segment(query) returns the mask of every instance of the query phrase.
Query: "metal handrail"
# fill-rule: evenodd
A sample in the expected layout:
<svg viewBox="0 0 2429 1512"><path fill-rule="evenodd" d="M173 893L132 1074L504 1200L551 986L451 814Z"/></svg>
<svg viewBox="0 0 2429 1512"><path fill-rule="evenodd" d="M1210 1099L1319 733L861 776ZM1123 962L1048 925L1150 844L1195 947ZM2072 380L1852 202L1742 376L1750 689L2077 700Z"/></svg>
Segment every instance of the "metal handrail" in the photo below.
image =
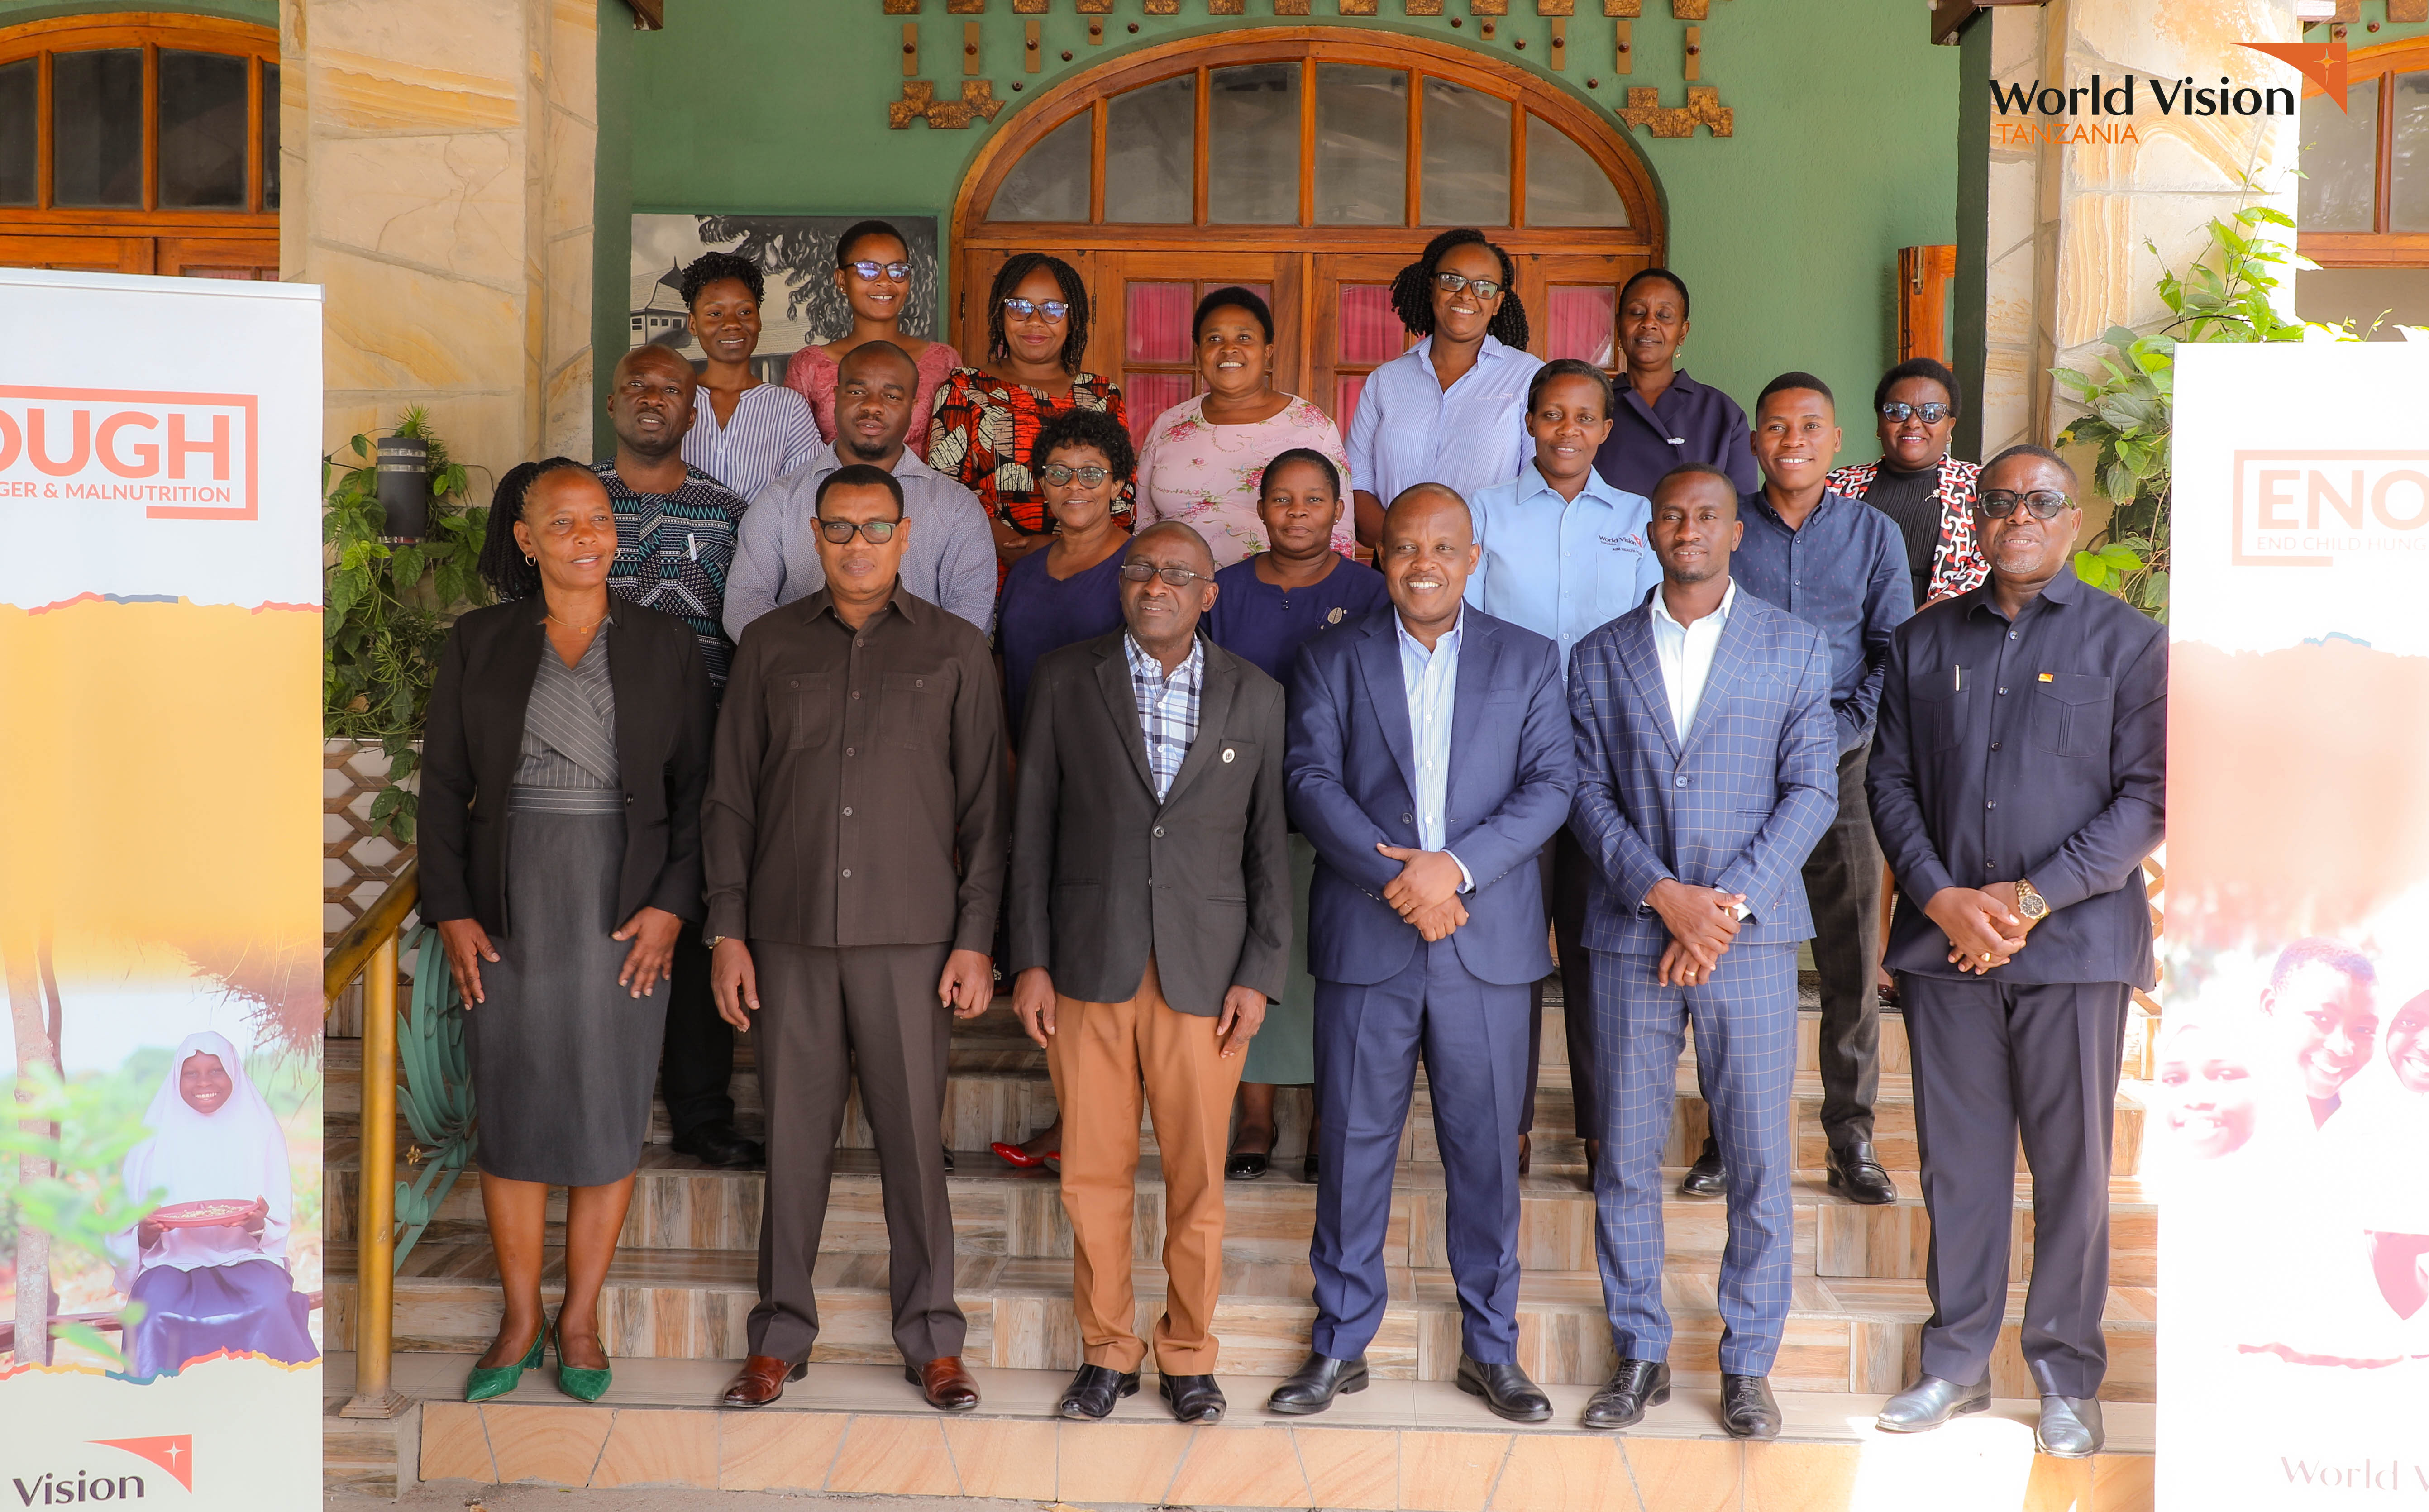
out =
<svg viewBox="0 0 2429 1512"><path fill-rule="evenodd" d="M356 1369L354 1395L340 1410L340 1417L381 1419L399 1415L408 1404L392 1387L395 1169L396 1144L398 930L419 899L418 861L392 881L372 907L342 933L324 958L324 995L331 1006L358 974L363 981L355 1317Z"/></svg>

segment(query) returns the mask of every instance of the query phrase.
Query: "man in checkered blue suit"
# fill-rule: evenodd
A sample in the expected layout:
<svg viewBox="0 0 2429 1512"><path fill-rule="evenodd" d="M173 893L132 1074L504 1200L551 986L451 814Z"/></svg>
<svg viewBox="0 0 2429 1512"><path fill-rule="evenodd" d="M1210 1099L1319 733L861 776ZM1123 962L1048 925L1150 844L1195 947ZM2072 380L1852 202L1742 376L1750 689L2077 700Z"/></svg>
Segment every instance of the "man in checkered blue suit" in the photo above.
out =
<svg viewBox="0 0 2429 1512"><path fill-rule="evenodd" d="M1601 1160L1595 1175L1598 1257L1619 1366L1583 1415L1587 1427L1626 1428L1669 1396L1671 1323L1663 1303L1662 1162L1684 1031L1693 1025L1713 1126L1732 1179L1720 1282L1722 1425L1736 1438L1773 1438L1782 1420L1765 1380L1779 1346L1791 1297L1793 1219L1790 1189L1798 944L1814 933L1800 868L1838 811L1830 649L1819 631L1732 584L1728 558L1743 534L1734 485L1719 468L1689 463L1656 485L1649 535L1665 578L1645 603L1589 634L1574 653L1567 688L1579 763L1572 825L1595 866L1584 941L1594 956L1595 1057L1605 1092Z"/></svg>

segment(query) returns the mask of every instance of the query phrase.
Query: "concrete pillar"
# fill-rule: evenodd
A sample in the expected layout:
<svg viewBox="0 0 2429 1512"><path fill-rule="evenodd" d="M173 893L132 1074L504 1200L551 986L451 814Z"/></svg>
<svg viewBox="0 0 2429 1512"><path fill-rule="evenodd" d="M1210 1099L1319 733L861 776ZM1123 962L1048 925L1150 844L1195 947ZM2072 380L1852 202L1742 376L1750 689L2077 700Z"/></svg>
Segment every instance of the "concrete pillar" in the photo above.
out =
<svg viewBox="0 0 2429 1512"><path fill-rule="evenodd" d="M2053 365L2096 371L2110 326L2154 331L2171 319L2156 289L2162 269L2182 272L2209 246L2206 224L2256 200L2294 210L2300 117L2161 116L2144 85L2138 85L2133 142L2002 146L1993 115L1982 149L1980 456L2022 441L2045 443L2076 411L2048 377ZM2153 78L2301 89L2295 71L2239 43L2300 39L2291 0L2055 0L2045 7L2002 6L1976 17L1965 41L2002 83L2087 84L2095 73L2113 83L2128 74ZM1966 88L1983 90L1982 74L1969 66ZM2085 116L2077 123L2117 125L2121 120ZM2291 304L2289 278L2280 305Z"/></svg>
<svg viewBox="0 0 2429 1512"><path fill-rule="evenodd" d="M407 8L387 0L283 0L282 277L326 288L324 446L335 451L352 435L392 424L405 405L422 404L456 458L494 477L518 462L560 451L587 457L591 388L589 342L597 23L596 0L430 0Z"/></svg>

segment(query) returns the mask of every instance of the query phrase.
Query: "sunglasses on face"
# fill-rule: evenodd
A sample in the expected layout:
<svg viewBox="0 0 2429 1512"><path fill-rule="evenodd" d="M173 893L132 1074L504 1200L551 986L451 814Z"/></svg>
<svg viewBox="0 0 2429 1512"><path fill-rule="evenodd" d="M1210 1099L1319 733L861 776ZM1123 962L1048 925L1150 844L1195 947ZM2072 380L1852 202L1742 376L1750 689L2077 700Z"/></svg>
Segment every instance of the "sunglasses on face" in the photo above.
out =
<svg viewBox="0 0 2429 1512"><path fill-rule="evenodd" d="M1108 468L1091 465L1075 468L1060 464L1049 464L1039 469L1039 475L1046 483L1057 486L1066 485L1075 480L1087 488L1098 486L1112 475Z"/></svg>
<svg viewBox="0 0 2429 1512"><path fill-rule="evenodd" d="M2020 505L2028 510L2034 518L2047 521L2071 505L2071 498L2062 492L2040 490L2020 494L2012 491L2001 490L1982 493L1976 505L1986 518L1999 519L2011 517Z"/></svg>
<svg viewBox="0 0 2429 1512"><path fill-rule="evenodd" d="M907 280L913 271L912 264L905 262L878 263L874 261L861 260L846 265L863 281L876 281L882 274L887 279L898 282Z"/></svg>
<svg viewBox="0 0 2429 1512"><path fill-rule="evenodd" d="M1495 279L1471 279L1454 272L1441 271L1434 276L1436 288L1454 295L1463 290L1472 291L1479 300L1489 301L1499 295L1505 286Z"/></svg>
<svg viewBox="0 0 2429 1512"><path fill-rule="evenodd" d="M1020 297L1008 297L1002 300L1002 306L1011 319L1025 320L1035 315L1041 315L1048 322L1059 322L1065 320L1071 306L1065 302L1057 300L1035 302Z"/></svg>
<svg viewBox="0 0 2429 1512"><path fill-rule="evenodd" d="M1183 567L1170 566L1159 567L1154 564L1142 560L1124 563L1120 569L1120 578L1132 583L1144 583L1159 575L1166 584L1175 588L1185 588L1195 581L1213 581L1211 575L1198 573Z"/></svg>
<svg viewBox="0 0 2429 1512"><path fill-rule="evenodd" d="M1951 405L1940 403L1927 403L1917 406L1899 402L1883 403L1877 409L1880 416L1894 422L1903 423L1910 418L1918 416L1927 424L1938 424L1954 413Z"/></svg>
<svg viewBox="0 0 2429 1512"><path fill-rule="evenodd" d="M858 521L828 519L821 518L818 521L819 532L828 542L840 545L849 543L856 532L873 545L884 545L901 523L901 519L881 519Z"/></svg>

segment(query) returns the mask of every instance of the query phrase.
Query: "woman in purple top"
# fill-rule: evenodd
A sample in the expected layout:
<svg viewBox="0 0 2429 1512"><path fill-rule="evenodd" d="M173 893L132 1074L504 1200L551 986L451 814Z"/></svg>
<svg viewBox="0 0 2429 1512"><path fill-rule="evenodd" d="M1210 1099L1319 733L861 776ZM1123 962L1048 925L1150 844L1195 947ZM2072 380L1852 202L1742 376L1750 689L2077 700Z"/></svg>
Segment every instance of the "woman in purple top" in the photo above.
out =
<svg viewBox="0 0 2429 1512"><path fill-rule="evenodd" d="M1335 552L1332 536L1343 513L1343 479L1332 461L1315 450L1297 448L1279 453L1264 468L1258 509L1268 549L1216 572L1216 596L1204 623L1214 644L1244 658L1288 685L1291 663L1305 641L1332 626L1355 621L1389 604L1381 574ZM1307 966L1308 899L1314 867L1314 849L1296 832L1290 838L1295 923L1284 995L1269 1008L1263 1027L1250 1044L1239 1094L1240 1113L1225 1170L1231 1179L1255 1179L1267 1172L1276 1133L1275 1089L1314 1082L1314 979ZM1318 1175L1313 1125L1301 1174L1312 1182Z"/></svg>
<svg viewBox="0 0 2429 1512"><path fill-rule="evenodd" d="M1008 699L1009 726L1016 742L1025 714L1030 677L1036 661L1048 652L1110 633L1122 625L1118 590L1120 556L1129 537L1121 519L1111 512L1113 501L1135 472L1135 452L1126 428L1107 411L1074 409L1056 415L1041 427L1026 463L1039 478L1043 501L1056 530L1047 549L1020 558L1008 574L999 601L998 640Z"/></svg>
<svg viewBox="0 0 2429 1512"><path fill-rule="evenodd" d="M1743 496L1762 485L1750 447L1747 418L1740 406L1723 391L1694 382L1675 361L1689 330L1689 297L1682 278L1666 269L1648 267L1630 276L1620 293L1621 354L1625 366L1612 414L1613 425L1595 456L1595 471L1615 487L1650 498L1659 480L1680 463L1698 462L1723 468Z"/></svg>
<svg viewBox="0 0 2429 1512"><path fill-rule="evenodd" d="M1053 531L1046 547L1020 556L1009 568L999 602L997 637L1016 751L1024 717L1031 677L1038 658L1051 651L1121 629L1118 571L1129 536L1126 518L1112 512L1136 473L1136 456L1130 435L1115 412L1074 407L1045 419L1024 462L1038 485L1040 501ZM1059 1115L1052 1125L1022 1142L994 1142L991 1150L1009 1164L1026 1170L1059 1160L1062 1123Z"/></svg>

